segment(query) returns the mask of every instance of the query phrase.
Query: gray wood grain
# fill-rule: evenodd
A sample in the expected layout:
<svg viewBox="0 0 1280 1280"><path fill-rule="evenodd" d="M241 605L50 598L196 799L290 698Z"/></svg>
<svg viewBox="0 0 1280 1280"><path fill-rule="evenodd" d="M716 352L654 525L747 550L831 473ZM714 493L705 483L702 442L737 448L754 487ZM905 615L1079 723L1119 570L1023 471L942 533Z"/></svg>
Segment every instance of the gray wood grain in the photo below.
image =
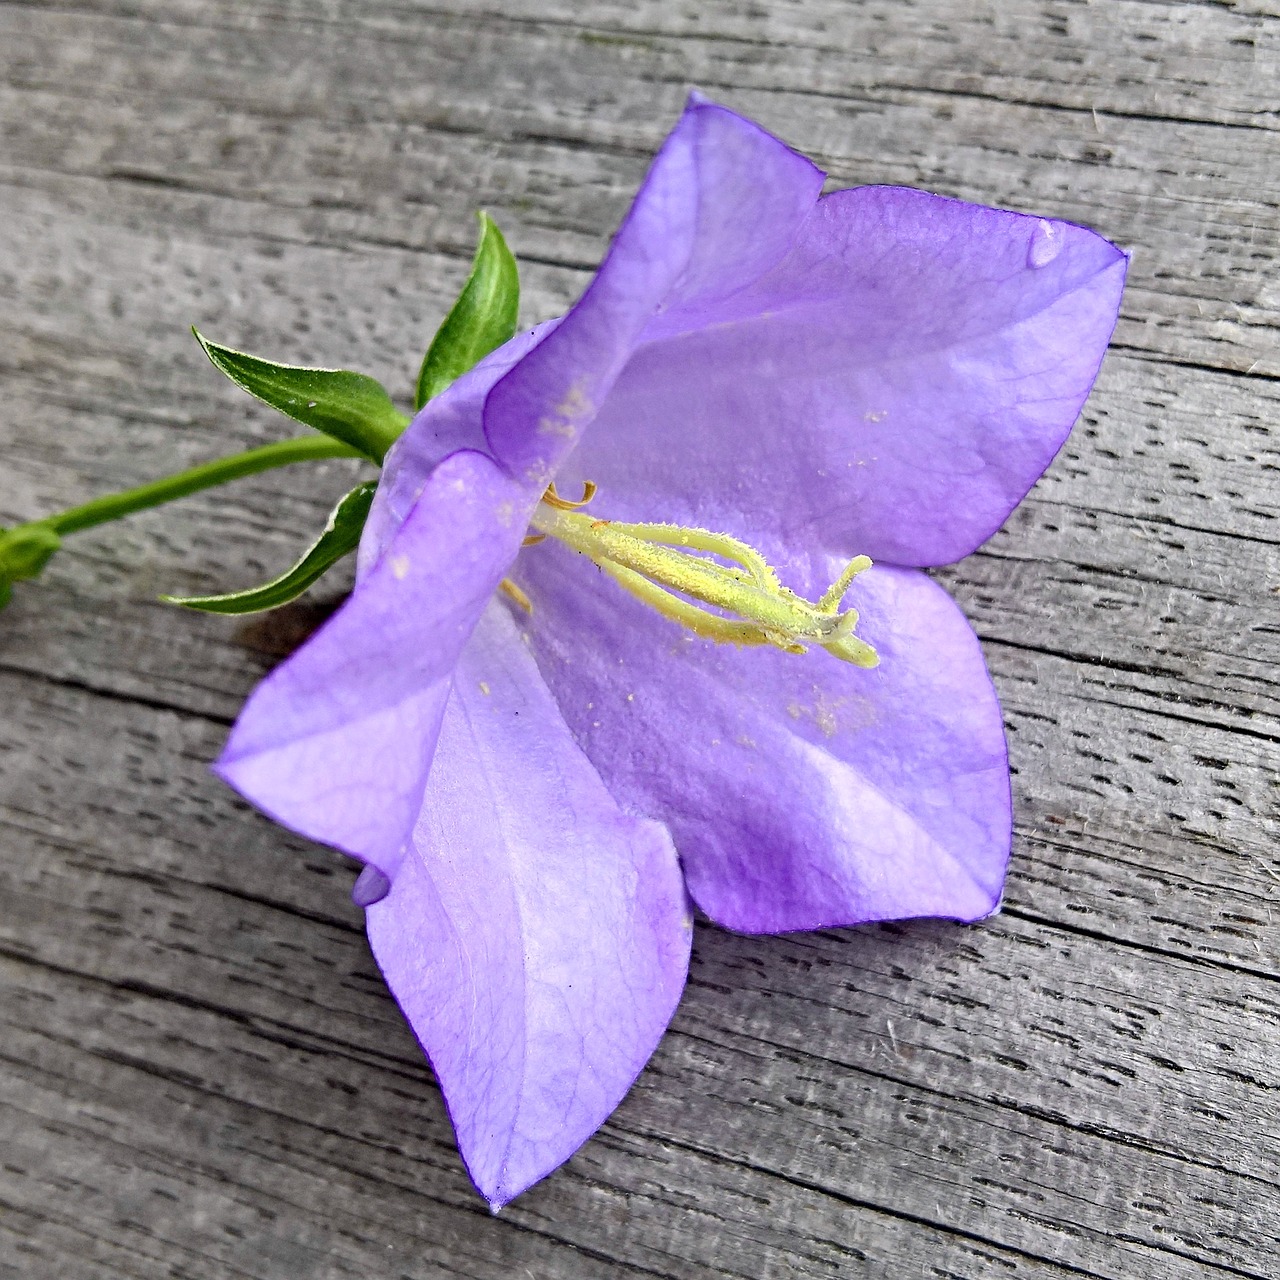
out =
<svg viewBox="0 0 1280 1280"><path fill-rule="evenodd" d="M1117 340L1078 430L1031 497L984 550L940 575L978 626L1005 709L1015 774L1017 844L1004 913L976 928L926 922L765 940L699 928L689 989L669 1035L612 1121L562 1170L492 1218L467 1184L436 1086L367 953L346 858L292 838L239 804L206 770L247 690L317 620L340 583L268 625L188 616L155 603L155 594L246 585L287 562L359 469L345 462L261 478L76 539L0 618L0 1275L7 1277L504 1277L1114 1277L1280 1276L1280 254L1280 9L1268 2L993 0L509 0L501 6L459 0L0 0L0 523L27 518L280 433L280 426L210 371L186 327L278 358L361 367L406 392L417 357L468 267L475 206L491 210L524 263L526 321L557 313L577 294L691 84L753 115L831 171L833 185L893 181L1089 223L1135 252Z"/></svg>

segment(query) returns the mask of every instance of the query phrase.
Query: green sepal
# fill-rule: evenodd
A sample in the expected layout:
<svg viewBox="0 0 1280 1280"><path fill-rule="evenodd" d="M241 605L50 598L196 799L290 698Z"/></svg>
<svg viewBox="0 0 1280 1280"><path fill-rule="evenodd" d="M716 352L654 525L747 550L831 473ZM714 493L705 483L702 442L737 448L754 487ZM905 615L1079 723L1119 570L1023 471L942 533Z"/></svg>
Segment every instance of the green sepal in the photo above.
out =
<svg viewBox="0 0 1280 1280"><path fill-rule="evenodd" d="M10 601L12 583L37 577L50 559L62 547L61 539L55 531L39 523L31 523L7 530L0 530L0 609Z"/></svg>
<svg viewBox="0 0 1280 1280"><path fill-rule="evenodd" d="M321 535L293 567L278 577L258 587L229 594L189 598L162 596L164 602L208 612L229 615L249 614L272 609L292 601L316 581L335 563L357 547L377 486L373 481L361 484L345 495L333 510Z"/></svg>
<svg viewBox="0 0 1280 1280"><path fill-rule="evenodd" d="M458 298L433 339L423 361L416 385L415 410L420 408L495 349L507 342L516 332L519 298L518 266L495 222L484 212L478 214L481 230L470 274Z"/></svg>
<svg viewBox="0 0 1280 1280"><path fill-rule="evenodd" d="M396 409L384 388L373 377L345 370L312 368L275 363L208 341L194 326L192 332L213 364L245 391L286 415L355 448L379 464L388 449L409 421Z"/></svg>

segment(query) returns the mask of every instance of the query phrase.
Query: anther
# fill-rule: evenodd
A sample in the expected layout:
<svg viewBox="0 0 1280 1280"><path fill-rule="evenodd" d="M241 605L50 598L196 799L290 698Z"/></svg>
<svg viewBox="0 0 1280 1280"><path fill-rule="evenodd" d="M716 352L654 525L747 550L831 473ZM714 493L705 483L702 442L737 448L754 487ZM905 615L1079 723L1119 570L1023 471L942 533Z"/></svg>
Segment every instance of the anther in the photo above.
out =
<svg viewBox="0 0 1280 1280"><path fill-rule="evenodd" d="M503 578L499 584L499 589L519 607L528 613L532 613L533 605L526 593L509 578Z"/></svg>
<svg viewBox="0 0 1280 1280"><path fill-rule="evenodd" d="M597 491L597 485L591 481L585 481L583 487L583 496L577 502L559 497L554 482L549 485L542 497L541 501L558 510L567 511L575 511L587 505L592 499Z"/></svg>

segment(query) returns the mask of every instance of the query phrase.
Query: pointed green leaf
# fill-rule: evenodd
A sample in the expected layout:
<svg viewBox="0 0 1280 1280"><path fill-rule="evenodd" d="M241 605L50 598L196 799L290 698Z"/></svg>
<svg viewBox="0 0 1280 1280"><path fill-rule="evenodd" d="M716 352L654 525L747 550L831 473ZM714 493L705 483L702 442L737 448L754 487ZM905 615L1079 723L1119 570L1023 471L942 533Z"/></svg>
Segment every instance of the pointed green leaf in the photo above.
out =
<svg viewBox="0 0 1280 1280"><path fill-rule="evenodd" d="M274 363L206 340L193 326L193 333L214 365L248 393L290 417L360 450L374 461L380 463L386 451L407 425L408 419L395 408L384 388L372 377L345 370L311 368Z"/></svg>
<svg viewBox="0 0 1280 1280"><path fill-rule="evenodd" d="M418 378L414 407L418 409L496 348L508 341L516 332L519 297L518 267L499 229L486 213L478 214L481 226L480 236L470 275L456 302L436 334L426 354Z"/></svg>
<svg viewBox="0 0 1280 1280"><path fill-rule="evenodd" d="M256 588L230 594L188 598L161 596L162 601L208 612L231 615L255 613L278 607L294 599L316 581L336 562L357 547L377 487L375 482L367 482L352 489L335 507L322 534L296 564L284 574Z"/></svg>

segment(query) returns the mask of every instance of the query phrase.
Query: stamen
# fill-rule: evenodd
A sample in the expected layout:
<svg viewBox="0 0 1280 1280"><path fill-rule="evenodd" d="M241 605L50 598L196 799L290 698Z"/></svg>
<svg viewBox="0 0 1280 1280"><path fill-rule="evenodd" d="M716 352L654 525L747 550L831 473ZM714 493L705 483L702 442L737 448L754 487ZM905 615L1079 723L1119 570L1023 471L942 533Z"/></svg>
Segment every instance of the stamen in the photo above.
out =
<svg viewBox="0 0 1280 1280"><path fill-rule="evenodd" d="M867 556L856 556L816 603L804 599L782 586L775 571L754 548L734 537L699 528L669 524L631 523L591 518L578 510L595 495L596 485L587 483L581 503L567 502L550 486L530 522L540 535L549 535L585 555L637 598L700 637L737 645L771 645L793 653L804 653L808 644L818 644L839 659L868 669L879 662L874 649L853 634L859 617L855 609L838 610L853 579L873 563Z"/></svg>
<svg viewBox="0 0 1280 1280"><path fill-rule="evenodd" d="M522 546L524 547L536 545L546 540L547 535L539 533L525 536L522 541Z"/></svg>
<svg viewBox="0 0 1280 1280"><path fill-rule="evenodd" d="M586 481L583 486L583 497L576 502L562 498L558 495L554 482L549 485L543 495L541 501L558 510L569 511L577 510L587 505L592 499L597 491L597 486L594 482Z"/></svg>
<svg viewBox="0 0 1280 1280"><path fill-rule="evenodd" d="M509 578L503 578L499 584L499 589L505 594L517 605L526 612L531 614L533 610L532 603L526 593Z"/></svg>

